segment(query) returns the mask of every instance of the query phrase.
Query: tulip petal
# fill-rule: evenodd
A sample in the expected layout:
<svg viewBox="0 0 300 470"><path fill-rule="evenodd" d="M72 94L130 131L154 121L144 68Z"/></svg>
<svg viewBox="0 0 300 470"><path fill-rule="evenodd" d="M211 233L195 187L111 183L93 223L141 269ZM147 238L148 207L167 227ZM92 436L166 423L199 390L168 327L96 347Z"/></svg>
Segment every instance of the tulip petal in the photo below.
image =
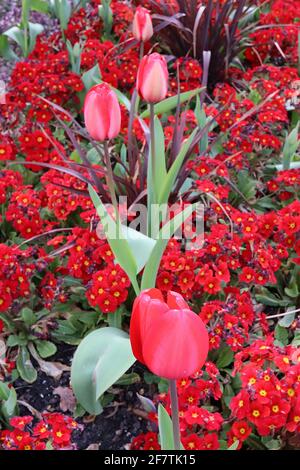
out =
<svg viewBox="0 0 300 470"><path fill-rule="evenodd" d="M179 293L173 291L169 291L167 297L167 303L170 309L190 309L188 304L187 303Z"/></svg>
<svg viewBox="0 0 300 470"><path fill-rule="evenodd" d="M144 337L142 352L144 361L150 370L157 375L169 379L177 379L190 376L202 367L206 360L208 352L209 342L207 331L200 317L190 310L169 310L154 321L151 325Z"/></svg>
<svg viewBox="0 0 300 470"><path fill-rule="evenodd" d="M133 307L130 325L130 338L134 356L141 362L145 364L142 350L143 339L153 320L160 319L162 314L168 310L168 306L163 301L163 297L161 293L158 289L150 289L143 292L135 301Z"/></svg>
<svg viewBox="0 0 300 470"><path fill-rule="evenodd" d="M109 121L108 138L111 139L117 137L120 131L121 123L121 112L119 104L117 97L114 93L111 92L109 96L108 105Z"/></svg>

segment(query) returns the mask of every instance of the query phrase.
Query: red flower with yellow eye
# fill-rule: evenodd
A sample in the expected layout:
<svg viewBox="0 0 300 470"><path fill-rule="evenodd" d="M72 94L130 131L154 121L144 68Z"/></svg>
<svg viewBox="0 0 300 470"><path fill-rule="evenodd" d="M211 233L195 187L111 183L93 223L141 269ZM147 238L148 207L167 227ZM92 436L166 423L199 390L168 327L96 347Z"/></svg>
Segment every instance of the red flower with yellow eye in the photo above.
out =
<svg viewBox="0 0 300 470"><path fill-rule="evenodd" d="M245 440L248 438L252 431L252 429L249 425L247 421L243 420L245 421L239 421L235 422L232 426L231 431L237 438L238 440L243 442Z"/></svg>

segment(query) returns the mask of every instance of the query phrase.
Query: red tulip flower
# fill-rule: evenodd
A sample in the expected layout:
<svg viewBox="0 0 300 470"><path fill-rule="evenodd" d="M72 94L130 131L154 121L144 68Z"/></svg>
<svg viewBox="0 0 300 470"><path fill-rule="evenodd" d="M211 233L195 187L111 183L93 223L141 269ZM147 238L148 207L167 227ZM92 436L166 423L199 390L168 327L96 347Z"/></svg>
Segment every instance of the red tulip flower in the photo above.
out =
<svg viewBox="0 0 300 470"><path fill-rule="evenodd" d="M172 380L192 375L202 367L206 360L209 347L208 333L200 317L191 310L180 294L173 292L168 293L167 303L165 302L161 293L158 289L151 289L145 291L137 297L134 303L130 328L130 337L133 353L138 360L144 364L156 375Z"/></svg>
<svg viewBox="0 0 300 470"><path fill-rule="evenodd" d="M93 139L101 142L106 140L115 138L120 133L121 121L121 111L117 96L107 83L104 83L97 85L90 89L86 96L84 106L84 116L86 128Z"/></svg>
<svg viewBox="0 0 300 470"><path fill-rule="evenodd" d="M139 41L145 42L151 39L153 35L153 26L151 16L149 10L141 6L136 9L136 11L133 22L132 31L135 38Z"/></svg>
<svg viewBox="0 0 300 470"><path fill-rule="evenodd" d="M137 82L137 89L141 97L147 102L151 104L156 103L166 98L168 90L168 80L169 76L168 72L167 63L164 57L157 53L153 53L143 58L138 69Z"/></svg>

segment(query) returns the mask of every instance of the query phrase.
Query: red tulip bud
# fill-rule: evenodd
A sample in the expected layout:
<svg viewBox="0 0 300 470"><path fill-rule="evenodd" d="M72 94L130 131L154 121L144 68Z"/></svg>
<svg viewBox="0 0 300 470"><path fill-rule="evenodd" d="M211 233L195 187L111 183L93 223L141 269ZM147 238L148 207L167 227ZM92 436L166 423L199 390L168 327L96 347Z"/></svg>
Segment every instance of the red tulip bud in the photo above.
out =
<svg viewBox="0 0 300 470"><path fill-rule="evenodd" d="M145 7L139 6L136 11L133 22L132 31L135 38L139 41L145 42L151 39L153 35L153 28L152 21L150 13Z"/></svg>
<svg viewBox="0 0 300 470"><path fill-rule="evenodd" d="M187 304L179 293L169 292L167 302L164 302L161 292L157 289L151 289L145 291L137 297L134 303L130 327L130 337L133 353L138 360L146 365L156 375L173 380L192 375L202 367L206 360L209 347L208 333L200 317L190 310Z"/></svg>
<svg viewBox="0 0 300 470"><path fill-rule="evenodd" d="M84 108L84 114L85 124L88 131L92 138L98 141L103 141L114 138L119 135L121 124L121 114L120 107L117 96L108 84L104 83L95 86L89 90L85 99Z"/></svg>
<svg viewBox="0 0 300 470"><path fill-rule="evenodd" d="M138 70L137 81L137 88L140 95L147 103L156 103L166 98L168 90L168 78L169 76L166 61L164 57L157 53L152 54L144 57L141 62Z"/></svg>

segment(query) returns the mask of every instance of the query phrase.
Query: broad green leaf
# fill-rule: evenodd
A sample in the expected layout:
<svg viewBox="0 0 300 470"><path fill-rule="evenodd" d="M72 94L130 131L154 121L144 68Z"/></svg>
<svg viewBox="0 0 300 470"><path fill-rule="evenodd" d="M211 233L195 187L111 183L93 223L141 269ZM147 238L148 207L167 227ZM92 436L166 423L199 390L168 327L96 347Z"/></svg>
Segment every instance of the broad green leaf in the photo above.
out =
<svg viewBox="0 0 300 470"><path fill-rule="evenodd" d="M299 169L300 167L300 161L295 161L290 163L289 169ZM276 170L279 171L283 171L283 165L275 165ZM270 166L267 167L274 168L274 166L272 166L270 165Z"/></svg>
<svg viewBox="0 0 300 470"><path fill-rule="evenodd" d="M102 408L98 400L117 380L121 378L134 363L135 359L132 352L129 336L124 332L118 329L109 327L97 330L86 336L79 346L74 356L71 371L71 383L76 397L80 404L90 413L96 415L102 412Z"/></svg>
<svg viewBox="0 0 300 470"><path fill-rule="evenodd" d="M136 373L127 373L129 374L124 374L118 381L117 379L116 385L125 386L134 385L132 384L139 383L141 380L140 376Z"/></svg>
<svg viewBox="0 0 300 470"><path fill-rule="evenodd" d="M159 432L161 449L164 450L174 450L175 448L173 433L173 430L172 421L169 415L163 406L163 405L159 404L158 411L158 418Z"/></svg>
<svg viewBox="0 0 300 470"><path fill-rule="evenodd" d="M3 35L8 37L17 43L21 48L24 53L25 46L24 48L25 42L24 34L23 30L16 26L13 26L13 27L4 32Z"/></svg>
<svg viewBox="0 0 300 470"><path fill-rule="evenodd" d="M22 319L27 326L31 326L35 324L37 320L36 316L31 309L30 309L26 307L21 310L21 315Z"/></svg>
<svg viewBox="0 0 300 470"><path fill-rule="evenodd" d="M30 10L30 6L31 0L22 0L22 9L21 22L21 26L23 27L27 27L29 15Z"/></svg>
<svg viewBox="0 0 300 470"><path fill-rule="evenodd" d="M202 106L201 107L201 102L198 94L196 100L195 114L198 124L199 128L202 129L207 125L208 119L212 119L211 118L207 118L206 114ZM200 141L200 154L204 154L206 152L208 145L208 138L209 130L207 130Z"/></svg>
<svg viewBox="0 0 300 470"><path fill-rule="evenodd" d="M29 53L32 52L36 44L36 40L37 36L43 32L44 28L41 24L33 23L28 22L29 28L29 39L30 37L29 46Z"/></svg>
<svg viewBox="0 0 300 470"><path fill-rule="evenodd" d="M23 27L27 25L29 16L30 10L33 10L42 13L48 13L49 9L49 6L47 2L43 0L22 0L22 19L21 19Z"/></svg>
<svg viewBox="0 0 300 470"><path fill-rule="evenodd" d="M165 179L165 181L161 189L159 194L158 201L161 204L167 203L171 192L175 183L177 177L183 164L185 158L191 146L195 136L199 129L195 129L188 139L183 142L181 149L175 160L173 164L169 170Z"/></svg>
<svg viewBox="0 0 300 470"><path fill-rule="evenodd" d="M280 306L285 307L290 305L290 300L282 300L274 296L270 293L267 290L265 294L256 294L255 298L258 302L268 306L275 307L276 307Z"/></svg>
<svg viewBox="0 0 300 470"><path fill-rule="evenodd" d="M219 355L216 364L219 369L229 366L233 361L234 357L234 354L232 350L229 346L225 345L219 351Z"/></svg>
<svg viewBox="0 0 300 470"><path fill-rule="evenodd" d="M135 259L137 270L136 274L140 273L150 258L153 250L156 244L155 240L129 227L121 225L121 229L125 239L126 239Z"/></svg>
<svg viewBox="0 0 300 470"><path fill-rule="evenodd" d="M177 107L178 101L178 95L175 95L160 102L154 106L154 111L155 115L162 114L166 113ZM204 90L203 86L202 88L198 88L190 91L181 93L179 99L180 104L190 100L191 99L196 96ZM149 108L143 112L140 116L143 119L148 118L150 115L150 110Z"/></svg>
<svg viewBox="0 0 300 470"><path fill-rule="evenodd" d="M292 313L288 314L288 312L285 316L280 319L278 323L281 327L288 328L291 326L295 319L296 313ZM294 311L295 309L295 307L293 307L289 309L287 310Z"/></svg>
<svg viewBox="0 0 300 470"><path fill-rule="evenodd" d="M1 319L9 330L11 332L15 331L15 325L13 321L5 314L0 312L0 321Z"/></svg>
<svg viewBox="0 0 300 470"><path fill-rule="evenodd" d="M288 343L288 335L289 337L288 329L283 327L278 324L277 325L275 329L275 337L278 342L282 344L280 345L286 346Z"/></svg>
<svg viewBox="0 0 300 470"><path fill-rule="evenodd" d="M155 139L155 161L153 166L152 157L152 145L150 145L149 157L149 161L148 166L155 169L155 175L151 170L151 176L153 179L149 180L154 188L155 201L156 200L161 188L163 185L167 176L166 164L165 153L165 143L164 132L159 118L156 115L154 119Z"/></svg>
<svg viewBox="0 0 300 470"><path fill-rule="evenodd" d="M0 56L4 57L5 59L12 60L18 60L18 56L15 53L10 47L8 40L8 37L3 34L1 34L0 37Z"/></svg>
<svg viewBox="0 0 300 470"><path fill-rule="evenodd" d="M95 85L99 84L101 81L101 72L98 64L95 65L95 66L86 72L82 75L82 80L85 86L86 91L88 91Z"/></svg>
<svg viewBox="0 0 300 470"><path fill-rule="evenodd" d="M128 243L122 231L120 222L118 216L116 223L108 213L105 207L93 187L89 185L89 192L92 200L102 223L110 246L118 262L122 268L127 274L131 281L136 291L139 291L136 276L138 269L134 256Z"/></svg>
<svg viewBox="0 0 300 470"><path fill-rule="evenodd" d="M171 418L165 409L162 404L159 404L158 411L158 417L159 433L161 449L164 450L174 450L175 448L173 433L173 427ZM185 449L181 443L180 447L183 451Z"/></svg>
<svg viewBox="0 0 300 470"><path fill-rule="evenodd" d="M61 29L64 30L66 29L72 12L71 2L68 0L50 0L50 5L52 9L53 12L59 20L61 25Z"/></svg>
<svg viewBox="0 0 300 470"><path fill-rule="evenodd" d="M167 222L162 228L159 233L158 239L152 252L150 258L145 267L142 279L142 284L141 289L143 290L155 287L156 279L160 263L164 252L170 239L186 220L191 216L193 212L196 208L197 204L193 204L184 209L181 213L177 214L174 218Z"/></svg>
<svg viewBox="0 0 300 470"><path fill-rule="evenodd" d="M251 201L251 200L255 199L255 197L257 189L257 181L251 178L249 175L248 171L240 171L237 176L238 178L238 188L242 194L243 194L247 201Z"/></svg>
<svg viewBox="0 0 300 470"><path fill-rule="evenodd" d="M21 377L25 382L30 383L30 384L35 382L37 378L37 373L33 366L31 362L29 353L26 347L21 347L16 361L17 369Z"/></svg>
<svg viewBox="0 0 300 470"><path fill-rule="evenodd" d="M298 286L296 281L295 279L291 281L288 287L285 288L284 291L286 295L292 298L297 298L299 295Z"/></svg>
<svg viewBox="0 0 300 470"><path fill-rule="evenodd" d="M49 11L49 4L44 0L29 0L30 5L30 9L41 13L48 13Z"/></svg>
<svg viewBox="0 0 300 470"><path fill-rule="evenodd" d="M6 383L2 382L0 382L0 400L7 400L9 396L9 393L10 389Z"/></svg>
<svg viewBox="0 0 300 470"><path fill-rule="evenodd" d="M13 387L9 389L9 393L7 399L1 403L0 408L0 414L2 414L7 422L14 416L18 413L17 399L17 395L15 390Z"/></svg>
<svg viewBox="0 0 300 470"><path fill-rule="evenodd" d="M37 340L34 342L38 353L43 359L53 356L57 351L57 348L55 344L49 341L43 340Z"/></svg>
<svg viewBox="0 0 300 470"><path fill-rule="evenodd" d="M300 123L298 122L297 126L293 129L291 133L287 136L283 150L283 169L286 170L290 169L290 166L293 158L299 146L299 127Z"/></svg>

